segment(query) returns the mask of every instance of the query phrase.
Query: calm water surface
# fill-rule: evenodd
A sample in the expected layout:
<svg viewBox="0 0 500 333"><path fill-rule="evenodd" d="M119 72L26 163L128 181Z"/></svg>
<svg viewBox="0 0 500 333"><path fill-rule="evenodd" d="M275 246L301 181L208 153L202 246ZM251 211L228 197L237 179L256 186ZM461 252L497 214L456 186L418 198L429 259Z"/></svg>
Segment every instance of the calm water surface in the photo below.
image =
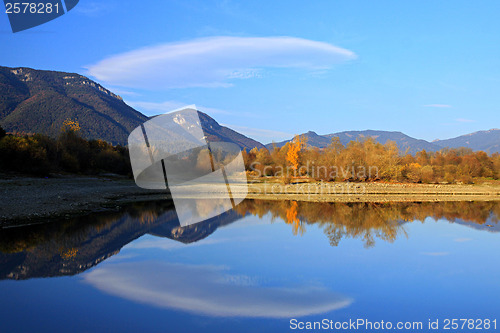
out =
<svg viewBox="0 0 500 333"><path fill-rule="evenodd" d="M184 228L180 227L170 202L137 204L122 211L28 227L0 230L0 332L290 332L290 318L307 321L363 319L371 321L420 321L424 323L424 332L429 319L462 318L486 318L500 320L500 266L497 261L500 250L500 204L491 202L407 203L379 204L341 204L281 202L248 200L232 211L217 218Z"/></svg>

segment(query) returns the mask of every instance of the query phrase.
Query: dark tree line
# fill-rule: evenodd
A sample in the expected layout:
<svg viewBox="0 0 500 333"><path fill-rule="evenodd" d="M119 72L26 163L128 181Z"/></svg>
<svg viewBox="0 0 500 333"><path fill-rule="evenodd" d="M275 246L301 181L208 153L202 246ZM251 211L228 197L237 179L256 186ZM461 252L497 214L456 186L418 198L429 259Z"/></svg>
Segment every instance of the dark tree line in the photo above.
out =
<svg viewBox="0 0 500 333"><path fill-rule="evenodd" d="M341 144L339 138L333 138L331 144L323 149L307 147L304 138L297 137L293 141L280 148L276 147L270 150L254 148L248 152L244 149L243 154L246 170L255 176L270 176L279 177L288 182L297 177L326 181L378 181L425 183L473 183L478 180L490 179L495 180L500 179L500 154L490 154L465 148L453 149L446 149L436 152L428 152L424 150L413 155L401 152L393 141L383 145L370 138L362 141L352 141L345 146ZM67 120L56 139L40 134L7 134L0 126L0 171L10 171L43 176L59 172L82 174L114 173L128 176L132 174L127 147L115 146L102 140L85 140L80 135L80 127L77 121Z"/></svg>
<svg viewBox="0 0 500 333"><path fill-rule="evenodd" d="M102 140L85 140L79 134L78 127L66 125L56 139L41 134L27 135L17 135L7 134L0 126L0 171L16 172L40 176L47 176L51 173L59 173L57 172L80 174L114 173L122 175L131 175L131 169L127 148L122 146L114 146Z"/></svg>

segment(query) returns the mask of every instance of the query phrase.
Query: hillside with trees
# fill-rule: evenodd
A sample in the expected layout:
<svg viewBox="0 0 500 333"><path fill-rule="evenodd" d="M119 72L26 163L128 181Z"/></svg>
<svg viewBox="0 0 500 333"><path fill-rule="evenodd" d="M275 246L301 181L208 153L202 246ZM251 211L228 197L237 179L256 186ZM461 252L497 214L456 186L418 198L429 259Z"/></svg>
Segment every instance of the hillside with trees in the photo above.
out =
<svg viewBox="0 0 500 333"><path fill-rule="evenodd" d="M83 138L104 140L113 144L125 145L129 134L132 130L149 118L129 106L117 95L84 76L74 73L37 70L26 68L12 68L0 66L0 125L8 132L14 132L24 134L43 134L53 138L57 137L65 120L70 119L77 120L81 126L81 134Z"/></svg>

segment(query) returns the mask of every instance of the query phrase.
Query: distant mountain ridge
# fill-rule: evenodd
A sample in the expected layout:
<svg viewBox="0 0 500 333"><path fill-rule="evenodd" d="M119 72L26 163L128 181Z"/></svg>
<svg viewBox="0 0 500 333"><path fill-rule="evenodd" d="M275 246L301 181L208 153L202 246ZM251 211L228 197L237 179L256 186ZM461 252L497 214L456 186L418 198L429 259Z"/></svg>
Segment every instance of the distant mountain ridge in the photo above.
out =
<svg viewBox="0 0 500 333"><path fill-rule="evenodd" d="M409 153L413 154L424 149L428 151L437 151L443 148L442 147L426 141L413 138L400 132L381 131L371 130L367 130L363 131L347 131L323 135L318 135L317 133L310 131L303 134L307 139L307 144L312 147L323 148L327 147L331 142L333 137L338 137L343 145L347 145L350 141L361 140L371 137L379 143L384 144L388 141L394 141L398 146L400 150L404 152L408 150ZM275 143L276 147L281 147L291 140L286 140L281 142ZM269 144L265 147L272 148L273 144Z"/></svg>
<svg viewBox="0 0 500 333"><path fill-rule="evenodd" d="M445 147L454 148L463 147L470 148L474 150L479 150L491 153L500 153L500 129L492 129L487 131L480 131L465 135L450 139L444 140L437 140L433 142L435 144L441 147Z"/></svg>
<svg viewBox="0 0 500 333"><path fill-rule="evenodd" d="M350 141L361 140L370 137L379 143L384 144L388 141L394 141L402 152L407 152L413 154L424 149L427 151L438 151L444 148L458 148L463 147L470 148L475 151L485 151L491 153L500 153L500 129L493 129L488 131L482 131L469 134L446 140L438 140L431 142L424 140L413 138L401 132L381 131L374 130L354 131L347 131L323 135L319 135L312 131L301 134L307 138L307 144L312 147L323 148L327 147L331 142L332 138L338 137L343 145L347 145ZM266 146L269 150L275 145L280 148L293 139L267 144Z"/></svg>

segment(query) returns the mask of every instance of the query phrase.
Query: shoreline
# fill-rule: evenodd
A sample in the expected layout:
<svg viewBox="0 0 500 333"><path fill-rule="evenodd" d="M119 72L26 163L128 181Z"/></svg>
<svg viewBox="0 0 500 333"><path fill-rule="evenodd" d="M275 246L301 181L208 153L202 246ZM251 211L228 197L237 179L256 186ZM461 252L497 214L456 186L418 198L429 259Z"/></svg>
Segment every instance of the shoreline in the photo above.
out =
<svg viewBox="0 0 500 333"><path fill-rule="evenodd" d="M15 176L13 177L0 179L0 191L2 198L0 205L0 228L43 222L49 219L59 219L85 215L98 212L117 211L124 205L136 202L170 199L170 194L164 190L147 190L138 187L133 180L113 177L63 176L56 178L40 178Z"/></svg>
<svg viewBox="0 0 500 333"><path fill-rule="evenodd" d="M0 191L2 198L0 205L0 228L45 222L49 219L67 218L99 212L120 210L122 206L136 202L172 199L167 190L147 190L138 187L133 180L113 177L63 176L56 178L41 178L14 176L0 179ZM248 185L247 199L276 200L287 200L317 202L423 202L456 201L500 201L500 185L493 184L471 185L400 184L376 183L321 183L315 182L284 185L276 182L253 182ZM244 184L231 186L233 197L242 197L244 193ZM211 193L210 197L217 197L217 193Z"/></svg>

